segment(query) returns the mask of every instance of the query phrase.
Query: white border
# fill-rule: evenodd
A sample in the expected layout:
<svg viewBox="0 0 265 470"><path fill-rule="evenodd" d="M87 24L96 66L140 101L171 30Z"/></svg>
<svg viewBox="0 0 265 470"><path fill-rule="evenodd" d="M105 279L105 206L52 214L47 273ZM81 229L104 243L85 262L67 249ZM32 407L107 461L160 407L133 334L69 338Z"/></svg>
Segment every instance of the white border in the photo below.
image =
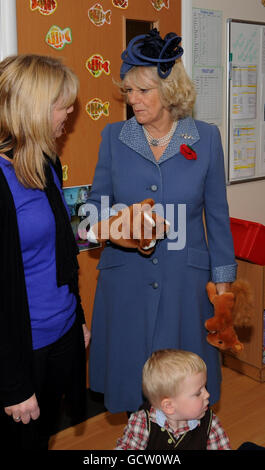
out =
<svg viewBox="0 0 265 470"><path fill-rule="evenodd" d="M17 54L17 35L16 12L16 0L0 0L0 60L3 60L7 55Z"/></svg>
<svg viewBox="0 0 265 470"><path fill-rule="evenodd" d="M181 29L182 43L184 51L182 58L186 71L191 78L192 76L192 0L182 0L181 5Z"/></svg>

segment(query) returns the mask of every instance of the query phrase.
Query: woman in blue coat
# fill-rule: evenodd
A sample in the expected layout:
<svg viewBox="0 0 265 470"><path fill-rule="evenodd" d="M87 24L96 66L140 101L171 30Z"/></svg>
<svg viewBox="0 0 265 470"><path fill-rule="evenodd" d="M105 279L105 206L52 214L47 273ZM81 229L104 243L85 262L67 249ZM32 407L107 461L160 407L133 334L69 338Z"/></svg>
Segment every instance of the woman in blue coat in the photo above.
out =
<svg viewBox="0 0 265 470"><path fill-rule="evenodd" d="M219 132L216 126L193 120L191 114L195 98L194 86L186 74L180 58L183 52L179 44L181 38L170 32L163 40L155 29L147 35L138 36L132 40L122 55L121 87L134 111L134 117L126 121L107 125L103 132L98 162L92 187L90 202L95 209L91 211L91 225L102 219L107 220L121 204L129 206L151 197L155 203L154 209L170 222L170 230L166 238L158 241L150 254L145 254L135 249L126 249L114 243L107 242L98 265L100 273L97 286L92 323L92 337L90 353L90 385L92 390L104 393L106 406L111 412L134 411L142 404L141 379L142 367L153 351L165 348L177 348L194 351L205 360L208 370L208 388L213 404L219 399L221 377L219 351L207 343L204 322L214 314L206 292L206 284L210 280L216 283L219 294L225 291L236 276L236 266L230 229L226 192L222 146ZM205 235L204 216L207 231Z"/></svg>

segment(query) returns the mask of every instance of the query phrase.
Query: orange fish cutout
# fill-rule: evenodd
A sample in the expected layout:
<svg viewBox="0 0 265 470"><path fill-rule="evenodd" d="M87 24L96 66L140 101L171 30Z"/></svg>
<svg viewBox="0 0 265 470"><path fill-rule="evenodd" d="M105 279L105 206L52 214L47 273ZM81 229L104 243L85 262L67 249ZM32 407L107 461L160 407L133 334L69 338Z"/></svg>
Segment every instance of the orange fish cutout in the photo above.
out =
<svg viewBox="0 0 265 470"><path fill-rule="evenodd" d="M118 8L125 9L128 7L129 1L130 0L112 0L112 4L116 7Z"/></svg>
<svg viewBox="0 0 265 470"><path fill-rule="evenodd" d="M109 116L109 108L110 104L107 100L104 104L101 99L97 98L93 98L95 99L89 101L86 105L86 111L91 119L95 120L95 121L99 119L102 115L107 116Z"/></svg>
<svg viewBox="0 0 265 470"><path fill-rule="evenodd" d="M102 73L103 72L107 75L111 74L110 73L110 62L107 60L104 61L103 57L99 54L93 54L86 62L86 67L87 69L94 78L98 78Z"/></svg>
<svg viewBox="0 0 265 470"><path fill-rule="evenodd" d="M169 0L150 0L153 7L158 11L160 11L163 7L163 6L168 9L169 9Z"/></svg>
<svg viewBox="0 0 265 470"><path fill-rule="evenodd" d="M68 27L62 30L61 28L55 25L53 25L49 30L46 36L45 41L47 44L57 50L60 50L64 48L66 44L68 44L72 43L72 33L70 28Z"/></svg>
<svg viewBox="0 0 265 470"><path fill-rule="evenodd" d="M111 10L104 11L102 5L98 3L97 3L91 7L88 11L88 16L90 20L93 24L97 26L102 26L105 22L110 25L111 21Z"/></svg>
<svg viewBox="0 0 265 470"><path fill-rule="evenodd" d="M57 7L57 1L55 0L31 0L30 3L30 7L32 11L39 10L39 14L40 13L43 15L50 15L54 13Z"/></svg>

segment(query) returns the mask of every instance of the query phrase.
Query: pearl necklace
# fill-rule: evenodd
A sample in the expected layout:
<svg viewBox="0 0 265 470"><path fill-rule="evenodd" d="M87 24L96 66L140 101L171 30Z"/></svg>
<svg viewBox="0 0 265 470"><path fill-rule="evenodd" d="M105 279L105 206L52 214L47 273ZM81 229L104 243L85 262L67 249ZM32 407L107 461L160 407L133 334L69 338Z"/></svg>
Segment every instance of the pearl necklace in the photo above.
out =
<svg viewBox="0 0 265 470"><path fill-rule="evenodd" d="M172 126L169 132L164 136L160 138L156 138L152 137L145 127L143 125L143 130L149 145L153 146L157 147L155 146L161 147L159 146L164 146L169 143L175 131L178 124L178 121L174 121Z"/></svg>

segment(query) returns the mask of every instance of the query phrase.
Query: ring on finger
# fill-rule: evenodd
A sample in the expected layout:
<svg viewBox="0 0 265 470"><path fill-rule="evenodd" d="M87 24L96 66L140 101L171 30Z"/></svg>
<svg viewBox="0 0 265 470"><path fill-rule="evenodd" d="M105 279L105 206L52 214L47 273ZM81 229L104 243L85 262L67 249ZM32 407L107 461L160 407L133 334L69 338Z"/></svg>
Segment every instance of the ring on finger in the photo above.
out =
<svg viewBox="0 0 265 470"><path fill-rule="evenodd" d="M16 421L20 421L21 417L19 415L18 417L14 417L15 422Z"/></svg>

